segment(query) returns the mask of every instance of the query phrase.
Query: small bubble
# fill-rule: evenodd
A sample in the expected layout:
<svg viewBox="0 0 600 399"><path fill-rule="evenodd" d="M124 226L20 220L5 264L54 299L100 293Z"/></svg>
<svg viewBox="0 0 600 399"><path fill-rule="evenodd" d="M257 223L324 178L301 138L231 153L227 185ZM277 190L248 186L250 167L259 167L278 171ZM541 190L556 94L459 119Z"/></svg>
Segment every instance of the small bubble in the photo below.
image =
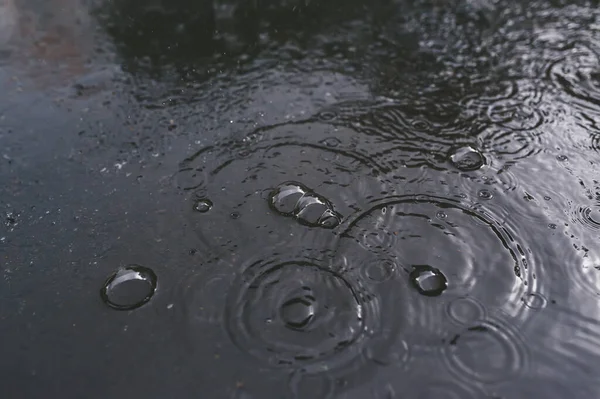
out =
<svg viewBox="0 0 600 399"><path fill-rule="evenodd" d="M238 156L241 158L245 158L249 156L250 155L250 151L246 149L241 149L243 150L238 151Z"/></svg>
<svg viewBox="0 0 600 399"><path fill-rule="evenodd" d="M567 161L568 160L567 156L563 155L558 155L556 158L558 161L563 162Z"/></svg>
<svg viewBox="0 0 600 399"><path fill-rule="evenodd" d="M409 277L412 283L420 294L427 296L439 296L447 287L447 280L443 273L439 269L426 265L414 265L413 270L410 274Z"/></svg>
<svg viewBox="0 0 600 399"><path fill-rule="evenodd" d="M545 308L547 304L547 300L543 295L536 293L532 293L523 298L522 298L524 305L533 310L539 310Z"/></svg>
<svg viewBox="0 0 600 399"><path fill-rule="evenodd" d="M319 225L325 228L334 228L340 224L340 217L332 211L328 209L327 208L323 214L320 219L318 223L319 223Z"/></svg>
<svg viewBox="0 0 600 399"><path fill-rule="evenodd" d="M129 310L137 308L148 302L155 292L157 285L157 276L151 269L137 265L130 265L115 272L105 282L100 292L101 297L105 303L113 309L122 310Z"/></svg>
<svg viewBox="0 0 600 399"><path fill-rule="evenodd" d="M478 192L478 197L484 200L490 200L493 196L492 192L486 189L483 189Z"/></svg>
<svg viewBox="0 0 600 399"><path fill-rule="evenodd" d="M552 223L547 225L549 226L548 227L553 230L557 228L557 225Z"/></svg>
<svg viewBox="0 0 600 399"><path fill-rule="evenodd" d="M324 121L328 121L332 120L336 118L336 114L333 112L328 111L324 111L320 113L319 112L318 118Z"/></svg>
<svg viewBox="0 0 600 399"><path fill-rule="evenodd" d="M467 147L462 147L455 150L450 157L451 162L460 170L465 171L473 171L479 169L485 165L485 159L482 153L475 149L469 146L465 146Z"/></svg>
<svg viewBox="0 0 600 399"><path fill-rule="evenodd" d="M447 214L443 211L439 211L436 213L436 217L441 220L445 220L447 218Z"/></svg>
<svg viewBox="0 0 600 399"><path fill-rule="evenodd" d="M235 220L235 219L239 219L241 215L239 214L241 213L236 212L232 212L230 215L231 218Z"/></svg>
<svg viewBox="0 0 600 399"><path fill-rule="evenodd" d="M308 295L296 298L293 298L285 302L281 307L281 315L282 319L288 328L295 330L303 330L308 326L315 315L314 302L314 298Z"/></svg>
<svg viewBox="0 0 600 399"><path fill-rule="evenodd" d="M199 199L195 202L194 206L194 210L201 213L205 213L207 212L212 208L213 204L210 200L206 199Z"/></svg>
<svg viewBox="0 0 600 399"><path fill-rule="evenodd" d="M333 210L333 206L330 201L314 192L307 187L297 182L285 182L276 187L269 195L269 204L272 209L285 216L292 216L299 222L303 224L316 227L333 228L337 226L341 221L341 216Z"/></svg>
<svg viewBox="0 0 600 399"><path fill-rule="evenodd" d="M341 143L339 139L332 137L321 141L321 143L327 146L328 147L336 147Z"/></svg>

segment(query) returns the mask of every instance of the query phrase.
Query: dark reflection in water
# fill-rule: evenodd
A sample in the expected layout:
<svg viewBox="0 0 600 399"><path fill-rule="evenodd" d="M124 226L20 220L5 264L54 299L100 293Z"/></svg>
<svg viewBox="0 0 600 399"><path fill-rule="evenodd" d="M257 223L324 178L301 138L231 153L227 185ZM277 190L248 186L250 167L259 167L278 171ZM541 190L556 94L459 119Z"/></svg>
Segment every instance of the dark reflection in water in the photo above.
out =
<svg viewBox="0 0 600 399"><path fill-rule="evenodd" d="M0 293L2 386L7 397L358 398L429 398L600 397L596 366L600 360L600 180L598 176L600 157L600 13L595 2L480 0L422 0L330 1L270 0L218 1L0 0L0 212Z"/></svg>

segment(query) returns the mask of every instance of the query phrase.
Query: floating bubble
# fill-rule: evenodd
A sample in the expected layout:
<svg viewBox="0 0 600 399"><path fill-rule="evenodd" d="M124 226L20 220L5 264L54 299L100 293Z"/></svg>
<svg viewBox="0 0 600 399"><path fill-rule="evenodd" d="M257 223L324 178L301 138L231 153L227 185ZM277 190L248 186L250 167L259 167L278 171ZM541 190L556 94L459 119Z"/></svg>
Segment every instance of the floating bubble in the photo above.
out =
<svg viewBox="0 0 600 399"><path fill-rule="evenodd" d="M460 170L465 171L472 171L477 170L483 167L486 162L485 158L482 153L475 149L469 146L465 146L454 150L450 156L450 159L454 166Z"/></svg>
<svg viewBox="0 0 600 399"><path fill-rule="evenodd" d="M100 292L103 301L112 308L119 310L129 310L137 308L148 302L155 292L157 285L157 276L151 269L137 265L130 265L117 271L110 276L106 281Z"/></svg>
<svg viewBox="0 0 600 399"><path fill-rule="evenodd" d="M443 273L439 269L426 265L414 265L412 271L409 276L410 280L419 293L426 296L439 296L445 291L448 285L447 280Z"/></svg>
<svg viewBox="0 0 600 399"><path fill-rule="evenodd" d="M310 293L311 289L307 287L305 291L309 293L303 293L286 301L281 307L281 317L288 328L301 331L309 326L309 324L315 315L315 297Z"/></svg>
<svg viewBox="0 0 600 399"><path fill-rule="evenodd" d="M194 210L201 213L205 213L209 211L212 208L213 204L209 199L199 199L195 202L194 206Z"/></svg>
<svg viewBox="0 0 600 399"><path fill-rule="evenodd" d="M493 196L492 192L486 189L483 189L478 192L478 197L484 200L490 200Z"/></svg>
<svg viewBox="0 0 600 399"><path fill-rule="evenodd" d="M313 227L335 228L341 221L341 215L334 211L331 202L300 183L294 182L286 182L281 184L269 194L269 204L272 209L285 216L293 216L301 223Z"/></svg>
<svg viewBox="0 0 600 399"><path fill-rule="evenodd" d="M523 303L529 308L533 310L538 310L542 309L546 307L548 301L547 300L542 294L536 293L531 293L523 297Z"/></svg>

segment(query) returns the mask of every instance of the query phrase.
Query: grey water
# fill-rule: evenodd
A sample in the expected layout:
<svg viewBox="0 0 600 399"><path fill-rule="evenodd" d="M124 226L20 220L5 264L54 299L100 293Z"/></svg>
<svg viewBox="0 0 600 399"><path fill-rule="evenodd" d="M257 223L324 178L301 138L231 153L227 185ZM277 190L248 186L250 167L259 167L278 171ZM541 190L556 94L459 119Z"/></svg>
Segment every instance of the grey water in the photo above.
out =
<svg viewBox="0 0 600 399"><path fill-rule="evenodd" d="M409 0L176 0L0 0L0 385L3 398L350 398L600 398L600 245L600 9L597 1Z"/></svg>

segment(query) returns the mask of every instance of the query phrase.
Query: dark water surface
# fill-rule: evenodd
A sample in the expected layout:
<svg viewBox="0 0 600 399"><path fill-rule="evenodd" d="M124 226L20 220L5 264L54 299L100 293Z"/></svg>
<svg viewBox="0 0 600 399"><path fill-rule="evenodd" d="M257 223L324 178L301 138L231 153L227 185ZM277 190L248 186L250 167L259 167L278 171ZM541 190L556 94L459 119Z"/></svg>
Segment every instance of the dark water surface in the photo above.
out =
<svg viewBox="0 0 600 399"><path fill-rule="evenodd" d="M0 0L0 273L0 378L3 398L574 398L600 398L600 107L600 10L596 1L406 0L284 0L199 2L47 0Z"/></svg>

